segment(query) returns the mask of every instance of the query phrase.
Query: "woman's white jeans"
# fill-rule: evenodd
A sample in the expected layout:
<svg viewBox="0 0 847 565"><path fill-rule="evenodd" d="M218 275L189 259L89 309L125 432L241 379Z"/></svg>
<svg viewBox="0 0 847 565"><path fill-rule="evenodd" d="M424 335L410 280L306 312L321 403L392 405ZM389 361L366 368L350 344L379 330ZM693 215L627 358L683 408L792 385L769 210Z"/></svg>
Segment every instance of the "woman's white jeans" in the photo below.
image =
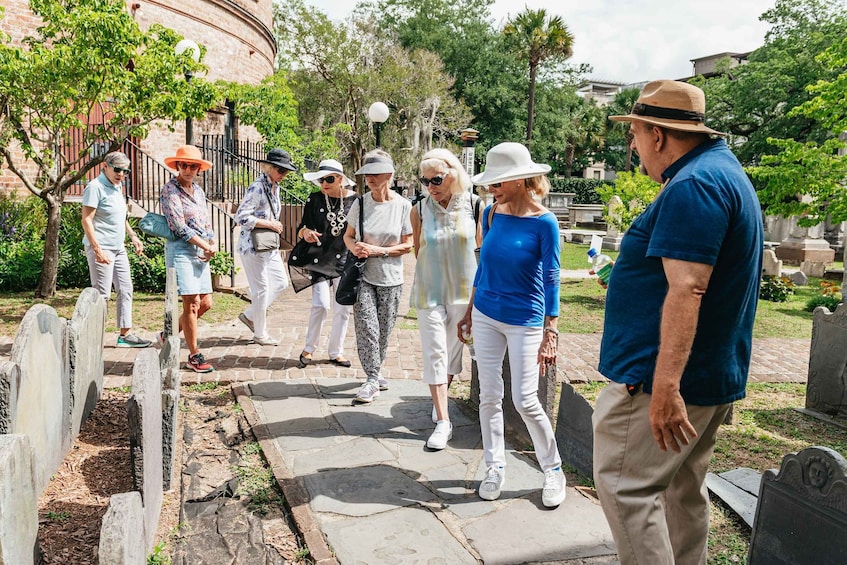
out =
<svg viewBox="0 0 847 565"><path fill-rule="evenodd" d="M270 337L267 332L267 309L273 302L289 285L289 280L280 254L277 250L262 253L241 255L242 264L249 283L251 298L251 305L243 312L254 324L254 337L264 339Z"/></svg>
<svg viewBox="0 0 847 565"><path fill-rule="evenodd" d="M462 372L462 358L464 343L458 339L457 330L457 325L467 311L467 303L459 305L438 305L433 308L417 310L419 330L421 339L423 362L423 383L430 385L448 384L448 375L456 375Z"/></svg>
<svg viewBox="0 0 847 565"><path fill-rule="evenodd" d="M334 299L334 288L325 278L312 286L312 302L309 323L304 351L310 354L316 350L320 336L323 324L331 308L333 313L332 318L332 325L328 345L328 354L330 359L337 359L344 356L344 342L348 327L349 319L352 307L338 304Z"/></svg>
<svg viewBox="0 0 847 565"><path fill-rule="evenodd" d="M485 315L474 307L472 311L472 328L480 386L480 403L479 412L486 466L505 466L504 426L502 404L504 389L502 370L504 355L508 347L513 403L523 419L532 440L541 470L546 471L560 465L561 461L551 423L538 397L539 365L537 359L539 349L543 336L543 328L511 325L499 322Z"/></svg>

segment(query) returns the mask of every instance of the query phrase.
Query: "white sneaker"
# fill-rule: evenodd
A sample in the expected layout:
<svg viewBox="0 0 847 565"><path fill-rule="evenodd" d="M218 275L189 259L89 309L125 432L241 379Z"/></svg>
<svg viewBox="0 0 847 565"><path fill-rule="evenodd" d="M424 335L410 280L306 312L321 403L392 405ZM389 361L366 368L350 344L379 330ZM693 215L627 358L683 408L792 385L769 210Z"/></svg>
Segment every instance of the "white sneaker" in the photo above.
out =
<svg viewBox="0 0 847 565"><path fill-rule="evenodd" d="M380 391L385 391L389 390L389 382L387 379L379 378L377 382L378 382L378 386Z"/></svg>
<svg viewBox="0 0 847 565"><path fill-rule="evenodd" d="M546 471L542 491L542 502L544 506L550 508L558 506L565 500L566 494L566 479L563 473L560 466Z"/></svg>
<svg viewBox="0 0 847 565"><path fill-rule="evenodd" d="M354 399L354 402L363 403L371 403L380 394L377 382L369 380L363 384L359 391Z"/></svg>
<svg viewBox="0 0 847 565"><path fill-rule="evenodd" d="M264 346L275 346L279 345L280 341L276 339L271 337L267 337L263 338L254 336L252 340L254 344L255 343Z"/></svg>
<svg viewBox="0 0 847 565"><path fill-rule="evenodd" d="M444 449L447 445L448 440L452 438L452 434L453 428L452 423L448 420L443 420L438 422L434 431L426 442L426 446L431 449L436 450Z"/></svg>
<svg viewBox="0 0 847 565"><path fill-rule="evenodd" d="M492 466L487 469L485 477L481 483L478 492L480 498L491 501L499 499L503 485L505 481L505 469L501 466Z"/></svg>

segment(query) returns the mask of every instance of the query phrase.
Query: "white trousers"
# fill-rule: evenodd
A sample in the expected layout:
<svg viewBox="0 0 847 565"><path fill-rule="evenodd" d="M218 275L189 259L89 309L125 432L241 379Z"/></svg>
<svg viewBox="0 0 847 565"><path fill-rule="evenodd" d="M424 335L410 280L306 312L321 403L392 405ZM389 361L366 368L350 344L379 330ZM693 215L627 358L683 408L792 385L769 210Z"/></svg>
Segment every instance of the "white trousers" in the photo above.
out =
<svg viewBox="0 0 847 565"><path fill-rule="evenodd" d="M492 319L473 307L472 314L472 328L480 386L480 401L479 412L486 466L505 466L504 425L502 403L504 392L504 382L502 376L502 364L508 347L512 390L512 399L526 426L533 443L536 457L543 472L558 467L561 461L551 423L538 397L539 364L537 358L543 335L543 328L511 325Z"/></svg>
<svg viewBox="0 0 847 565"><path fill-rule="evenodd" d="M456 375L462 373L462 356L464 343L458 339L457 326L467 310L467 303L458 305L441 305L428 309L418 309L417 313L423 359L423 375L422 380L425 384L432 385L448 384L448 375Z"/></svg>
<svg viewBox="0 0 847 565"><path fill-rule="evenodd" d="M328 345L328 354L330 359L336 359L344 356L344 342L346 335L352 306L339 305L334 299L335 286L330 285L329 279L320 281L312 286L312 302L309 323L304 351L310 354L316 350L320 336L323 324L332 307L332 325Z"/></svg>
<svg viewBox="0 0 847 565"><path fill-rule="evenodd" d="M267 309L273 302L289 285L289 280L280 254L277 250L263 253L241 255L242 264L249 283L251 298L251 305L243 312L254 324L254 338L266 339L270 337L267 332Z"/></svg>
<svg viewBox="0 0 847 565"><path fill-rule="evenodd" d="M108 302L110 298L111 290L113 286L116 294L117 320L118 328L123 329L132 328L132 307L133 287L128 256L125 248L114 250L102 250L109 257L111 262L107 264L97 262L93 248L86 246L85 251L89 268L91 285Z"/></svg>

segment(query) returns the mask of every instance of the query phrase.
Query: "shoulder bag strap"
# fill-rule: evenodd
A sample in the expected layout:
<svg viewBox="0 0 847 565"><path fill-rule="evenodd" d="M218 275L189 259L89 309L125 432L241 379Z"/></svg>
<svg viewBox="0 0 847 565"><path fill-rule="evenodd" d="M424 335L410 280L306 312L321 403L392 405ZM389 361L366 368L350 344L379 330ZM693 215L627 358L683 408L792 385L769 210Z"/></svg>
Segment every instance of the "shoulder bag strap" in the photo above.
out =
<svg viewBox="0 0 847 565"><path fill-rule="evenodd" d="M360 207L359 214L359 240L363 242L364 236L363 222L364 214L364 207L363 196L359 195L359 203Z"/></svg>
<svg viewBox="0 0 847 565"><path fill-rule="evenodd" d="M268 201L270 208L275 220L279 222L279 218L281 211L277 212L274 208L273 198L271 198L270 191L266 187L263 187L263 191Z"/></svg>
<svg viewBox="0 0 847 565"><path fill-rule="evenodd" d="M489 211L488 218L488 230L490 230L491 229L494 213L497 203L495 203L497 202L493 203Z"/></svg>

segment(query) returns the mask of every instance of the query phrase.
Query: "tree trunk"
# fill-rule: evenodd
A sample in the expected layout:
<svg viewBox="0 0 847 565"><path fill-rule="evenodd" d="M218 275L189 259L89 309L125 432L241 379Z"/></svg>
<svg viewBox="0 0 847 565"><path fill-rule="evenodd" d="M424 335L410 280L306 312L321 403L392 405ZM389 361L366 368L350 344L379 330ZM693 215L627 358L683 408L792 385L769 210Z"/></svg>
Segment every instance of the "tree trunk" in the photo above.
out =
<svg viewBox="0 0 847 565"><path fill-rule="evenodd" d="M531 142L534 118L534 108L535 96L536 82L537 66L530 65L530 83L529 88L528 111L527 123L526 142L527 147L529 147Z"/></svg>
<svg viewBox="0 0 847 565"><path fill-rule="evenodd" d="M632 169L632 150L631 145L627 144L626 150L625 167L625 171L630 172Z"/></svg>
<svg viewBox="0 0 847 565"><path fill-rule="evenodd" d="M567 178L572 178L572 173L573 165L575 158L575 145L568 143L565 154L565 172Z"/></svg>
<svg viewBox="0 0 847 565"><path fill-rule="evenodd" d="M52 193L43 192L41 196L46 201L48 219L45 237L44 254L41 274L35 294L36 298L48 298L54 296L56 292L57 278L59 262L59 237L61 218L62 197L56 198Z"/></svg>

